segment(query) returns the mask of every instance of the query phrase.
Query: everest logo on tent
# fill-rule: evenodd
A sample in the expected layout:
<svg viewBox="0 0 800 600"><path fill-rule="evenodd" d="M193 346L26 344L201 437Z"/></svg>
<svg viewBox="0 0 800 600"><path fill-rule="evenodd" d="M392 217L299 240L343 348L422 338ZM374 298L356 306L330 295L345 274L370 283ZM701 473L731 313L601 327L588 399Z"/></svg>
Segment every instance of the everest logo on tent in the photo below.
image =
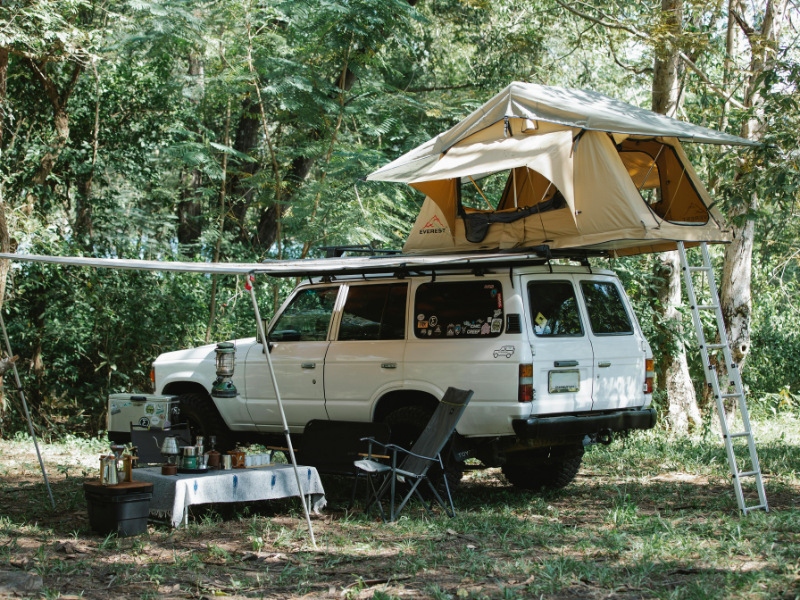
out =
<svg viewBox="0 0 800 600"><path fill-rule="evenodd" d="M445 228L436 214L420 229L420 234L430 234L432 233L436 234L445 232Z"/></svg>

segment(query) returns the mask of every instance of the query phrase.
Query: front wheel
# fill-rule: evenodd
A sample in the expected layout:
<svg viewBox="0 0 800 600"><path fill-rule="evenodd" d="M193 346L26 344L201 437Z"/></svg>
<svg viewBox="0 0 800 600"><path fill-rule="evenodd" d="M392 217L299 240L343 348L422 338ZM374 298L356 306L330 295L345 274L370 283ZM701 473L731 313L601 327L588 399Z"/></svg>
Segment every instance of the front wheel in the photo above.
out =
<svg viewBox="0 0 800 600"><path fill-rule="evenodd" d="M188 424L194 444L198 435L203 436L205 448L210 449L210 436L216 436L216 450L223 453L235 448L235 441L231 432L220 415L210 396L206 394L196 393L180 395L178 399L180 409L181 421Z"/></svg>

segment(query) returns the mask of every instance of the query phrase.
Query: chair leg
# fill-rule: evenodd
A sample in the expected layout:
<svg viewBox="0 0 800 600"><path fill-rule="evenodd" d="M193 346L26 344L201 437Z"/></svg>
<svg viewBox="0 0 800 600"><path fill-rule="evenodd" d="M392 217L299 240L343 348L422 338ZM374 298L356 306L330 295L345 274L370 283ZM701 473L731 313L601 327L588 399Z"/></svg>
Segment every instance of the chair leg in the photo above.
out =
<svg viewBox="0 0 800 600"><path fill-rule="evenodd" d="M360 475L360 471L357 471L355 479L350 503L347 508L347 510L352 510L354 506L357 489L357 486Z"/></svg>
<svg viewBox="0 0 800 600"><path fill-rule="evenodd" d="M454 518L455 514L455 510L450 489L449 486L446 473L443 468L442 474L444 481L448 499L450 504L451 510L451 518ZM445 512L447 512L446 507L445 508ZM440 459L441 462L441 456Z"/></svg>
<svg viewBox="0 0 800 600"><path fill-rule="evenodd" d="M386 523L386 517L382 505L380 498L378 498L377 493L373 480L372 475L367 475L368 479L368 484L372 491L373 495L374 501L377 505L383 522ZM368 508L371 508L373 501L370 501Z"/></svg>
<svg viewBox="0 0 800 600"><path fill-rule="evenodd" d="M449 510L440 495L437 491L434 486L430 481L426 479L426 483L427 482L435 498L440 505L444 511L450 518L454 518L455 514L454 508L452 508L452 512ZM451 508L452 506L452 499L451 501Z"/></svg>
<svg viewBox="0 0 800 600"><path fill-rule="evenodd" d="M405 497L402 502L398 508L396 514L393 509L391 521L394 521L397 515L399 515L402 510L408 501L414 493L420 483L421 483L422 479L417 479L413 485L411 489Z"/></svg>

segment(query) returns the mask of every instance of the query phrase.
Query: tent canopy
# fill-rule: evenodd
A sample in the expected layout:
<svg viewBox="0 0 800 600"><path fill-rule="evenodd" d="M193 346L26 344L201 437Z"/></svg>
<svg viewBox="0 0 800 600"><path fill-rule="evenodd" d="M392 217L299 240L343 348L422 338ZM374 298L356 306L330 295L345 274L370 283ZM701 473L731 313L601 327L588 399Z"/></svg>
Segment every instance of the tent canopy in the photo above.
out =
<svg viewBox="0 0 800 600"><path fill-rule="evenodd" d="M680 141L753 146L754 142L676 120L619 101L598 93L515 82L452 128L369 175L368 180L403 182L426 194L425 202L404 248L405 253L431 253L520 248L545 244L557 249L584 248L611 250L623 255L674 249L676 241L729 242L730 234L683 149ZM490 199L479 184L484 177L505 172L506 183L502 193ZM470 206L462 192L480 193L480 206Z"/></svg>

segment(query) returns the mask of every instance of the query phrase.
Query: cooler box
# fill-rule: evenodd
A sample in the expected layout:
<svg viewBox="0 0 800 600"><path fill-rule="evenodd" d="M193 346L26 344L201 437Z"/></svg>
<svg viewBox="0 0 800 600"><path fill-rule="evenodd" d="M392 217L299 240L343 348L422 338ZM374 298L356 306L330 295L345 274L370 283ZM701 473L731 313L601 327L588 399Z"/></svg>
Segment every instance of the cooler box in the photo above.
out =
<svg viewBox="0 0 800 600"><path fill-rule="evenodd" d="M131 424L147 427L155 427L161 429L180 422L178 396L167 395L121 394L113 394L109 396L108 411L108 436L111 441L118 444L125 444L130 442L130 430Z"/></svg>

